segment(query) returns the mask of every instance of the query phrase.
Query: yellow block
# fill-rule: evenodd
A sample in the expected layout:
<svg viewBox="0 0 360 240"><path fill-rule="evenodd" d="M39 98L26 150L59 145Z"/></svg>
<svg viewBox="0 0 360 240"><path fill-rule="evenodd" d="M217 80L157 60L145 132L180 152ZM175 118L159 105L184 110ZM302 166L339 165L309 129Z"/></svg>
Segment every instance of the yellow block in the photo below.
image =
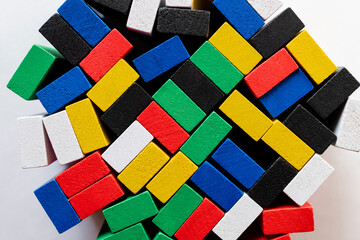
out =
<svg viewBox="0 0 360 240"><path fill-rule="evenodd" d="M178 152L152 180L147 184L146 188L158 199L163 203L166 203L177 191L195 172L198 168L194 163L181 152Z"/></svg>
<svg viewBox="0 0 360 240"><path fill-rule="evenodd" d="M155 144L152 142L127 166L118 176L119 181L123 183L132 193L137 194L151 179L168 161L171 158Z"/></svg>
<svg viewBox="0 0 360 240"><path fill-rule="evenodd" d="M258 63L262 60L262 56L242 37L239 33L226 22L214 33L214 35L208 41L221 52L239 71L245 75L255 68Z"/></svg>
<svg viewBox="0 0 360 240"><path fill-rule="evenodd" d="M245 132L252 138L256 141L260 140L265 133L273 124L271 120L255 106L246 98L242 94L235 90L224 102L219 109L227 116Z"/></svg>
<svg viewBox="0 0 360 240"><path fill-rule="evenodd" d="M312 149L299 138L283 124L279 121L275 120L273 125L261 139L274 150L282 157L298 170L301 170L304 165L308 162L315 153Z"/></svg>
<svg viewBox="0 0 360 240"><path fill-rule="evenodd" d="M99 82L95 84L93 88L86 94L102 111L106 111L130 86L139 78L139 75L125 60L121 59L109 70Z"/></svg>
<svg viewBox="0 0 360 240"><path fill-rule="evenodd" d="M299 63L305 70L309 74L316 84L320 84L332 74L336 71L337 67L335 65L324 52L309 34L307 31L303 31L286 46L289 51Z"/></svg>
<svg viewBox="0 0 360 240"><path fill-rule="evenodd" d="M98 117L92 104L89 99L85 99L70 105L65 108L67 113L83 153L86 154L107 146L110 142L106 134L103 129Z"/></svg>

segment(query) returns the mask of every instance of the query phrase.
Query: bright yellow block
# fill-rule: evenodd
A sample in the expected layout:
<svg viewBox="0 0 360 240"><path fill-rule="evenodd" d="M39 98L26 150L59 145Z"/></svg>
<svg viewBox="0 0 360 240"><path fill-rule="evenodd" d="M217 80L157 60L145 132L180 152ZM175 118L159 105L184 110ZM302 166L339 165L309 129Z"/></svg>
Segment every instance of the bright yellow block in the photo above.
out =
<svg viewBox="0 0 360 240"><path fill-rule="evenodd" d="M70 105L65 108L67 113L83 153L86 154L107 146L110 142L101 124L93 106L89 99L85 99Z"/></svg>
<svg viewBox="0 0 360 240"><path fill-rule="evenodd" d="M272 121L255 106L246 98L242 94L235 90L224 102L219 109L227 116L245 132L252 138L256 141L260 140L265 133L272 125Z"/></svg>
<svg viewBox="0 0 360 240"><path fill-rule="evenodd" d="M315 153L312 149L299 138L283 124L279 121L275 120L273 125L261 139L274 150L282 157L298 170L301 170L304 165L308 162Z"/></svg>
<svg viewBox="0 0 360 240"><path fill-rule="evenodd" d="M99 82L95 84L93 88L86 94L102 111L106 111L130 86L139 78L139 75L125 60L121 59L109 70Z"/></svg>
<svg viewBox="0 0 360 240"><path fill-rule="evenodd" d="M316 84L320 84L326 79L333 73L338 69L333 62L329 58L319 46L309 34L307 31L303 31L286 46L289 51L299 63L305 70L309 74Z"/></svg>
<svg viewBox="0 0 360 240"><path fill-rule="evenodd" d="M239 33L226 22L215 32L215 34L208 41L219 50L239 71L245 75L255 68L258 63L262 60L262 56L242 37Z"/></svg>
<svg viewBox="0 0 360 240"><path fill-rule="evenodd" d="M151 179L168 161L171 158L155 144L152 142L127 166L118 176L119 181L123 183L132 193L137 194Z"/></svg>
<svg viewBox="0 0 360 240"><path fill-rule="evenodd" d="M163 203L166 203L177 191L195 172L198 168L194 163L181 152L178 152L152 180L147 184L146 188L158 199Z"/></svg>

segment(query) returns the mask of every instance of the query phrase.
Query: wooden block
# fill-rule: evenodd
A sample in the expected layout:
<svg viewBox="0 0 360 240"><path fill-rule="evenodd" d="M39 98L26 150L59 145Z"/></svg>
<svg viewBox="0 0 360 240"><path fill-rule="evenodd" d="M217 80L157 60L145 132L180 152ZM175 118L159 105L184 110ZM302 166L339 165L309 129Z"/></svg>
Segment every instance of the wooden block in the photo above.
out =
<svg viewBox="0 0 360 240"><path fill-rule="evenodd" d="M153 240L171 240L171 238L161 232L158 232L158 235L157 233Z"/></svg>
<svg viewBox="0 0 360 240"><path fill-rule="evenodd" d="M252 103L236 90L224 101L224 103L218 108L228 117L245 132L252 138L256 141L260 140L260 139L272 125L272 121L256 107Z"/></svg>
<svg viewBox="0 0 360 240"><path fill-rule="evenodd" d="M326 180L333 172L334 168L327 163L319 154L315 154L299 173L295 177L286 187L283 192L292 199L296 203L300 206L304 205L314 193Z"/></svg>
<svg viewBox="0 0 360 240"><path fill-rule="evenodd" d="M92 87L84 74L79 67L75 67L42 89L36 94L39 99L41 103L49 114L52 114L63 108L68 104L87 91Z"/></svg>
<svg viewBox="0 0 360 240"><path fill-rule="evenodd" d="M161 171L147 184L146 188L158 199L163 203L166 203L178 190L194 173L198 169L196 165L181 152L174 155Z"/></svg>
<svg viewBox="0 0 360 240"><path fill-rule="evenodd" d="M250 189L259 179L264 173L264 169L261 168L257 163L235 144L229 139L226 139L224 143L220 146L212 156L213 159L224 169L229 173L240 183L247 189Z"/></svg>
<svg viewBox="0 0 360 240"><path fill-rule="evenodd" d="M283 4L281 1L277 0L247 0L247 1L264 20L266 20L274 14Z"/></svg>
<svg viewBox="0 0 360 240"><path fill-rule="evenodd" d="M119 173L123 171L148 144L153 140L153 136L137 121L134 121L106 150L102 155L103 159L116 171Z"/></svg>
<svg viewBox="0 0 360 240"><path fill-rule="evenodd" d="M123 196L124 192L119 183L113 175L109 173L109 175L100 180L77 194L70 198L69 201L80 218L80 219L84 219L99 210L103 208L109 204Z"/></svg>
<svg viewBox="0 0 360 240"><path fill-rule="evenodd" d="M191 188L187 185L185 183L169 201L159 212L156 216L152 221L156 226L169 236L173 236L175 233L202 202L203 198Z"/></svg>
<svg viewBox="0 0 360 240"><path fill-rule="evenodd" d="M150 239L146 231L141 223L139 223L135 225L118 232L110 235L103 239L96 239L99 240L120 240L118 239L125 240L132 240L136 239L143 240L150 240Z"/></svg>
<svg viewBox="0 0 360 240"><path fill-rule="evenodd" d="M129 11L131 4L132 0L122 0L118 1L108 0L91 0L101 6L105 7L105 8L113 10L124 15L126 15Z"/></svg>
<svg viewBox="0 0 360 240"><path fill-rule="evenodd" d="M98 82L118 61L126 56L130 51L133 47L129 41L117 30L113 29L88 55L81 61L79 65L95 82Z"/></svg>
<svg viewBox="0 0 360 240"><path fill-rule="evenodd" d="M314 40L309 34L306 30L303 31L289 43L285 46L303 68L310 76L316 84L320 84L332 74L336 71L337 67L335 65L328 57Z"/></svg>
<svg viewBox="0 0 360 240"><path fill-rule="evenodd" d="M166 7L171 7L188 8L192 8L193 2L192 0L166 0L165 3Z"/></svg>
<svg viewBox="0 0 360 240"><path fill-rule="evenodd" d="M145 82L148 82L159 76L182 62L189 58L189 55L184 45L181 40L177 35L173 37L154 48L135 59L133 62L138 71Z"/></svg>
<svg viewBox="0 0 360 240"><path fill-rule="evenodd" d="M76 136L71 124L68 116L65 110L60 112L43 118L43 123L45 127L47 133L56 156L60 164L67 164L74 161L78 160L84 157L84 155L77 140Z"/></svg>
<svg viewBox="0 0 360 240"><path fill-rule="evenodd" d="M30 168L47 166L56 160L55 154L48 137L43 124L43 115L35 115L37 116L22 117L17 119L17 127L20 149L20 153L22 168Z"/></svg>
<svg viewBox="0 0 360 240"><path fill-rule="evenodd" d="M214 204L205 197L202 202L194 212L190 216L175 234L175 237L179 240L200 240L204 238L220 220L225 214Z"/></svg>
<svg viewBox="0 0 360 240"><path fill-rule="evenodd" d="M81 0L68 0L58 9L58 13L62 16L76 32L78 32L81 37L93 47L96 45L110 32L110 28L101 20L99 16L97 16L95 12L91 10L91 8L87 6L85 2Z"/></svg>
<svg viewBox="0 0 360 240"><path fill-rule="evenodd" d="M78 102L72 104L66 107L66 111L67 113L75 133L81 148L84 154L86 154L102 148L108 146L110 142L101 124L93 106L89 99L85 99Z"/></svg>
<svg viewBox="0 0 360 240"><path fill-rule="evenodd" d="M152 102L137 118L141 125L142 125L165 147L172 153L175 153L183 144L189 137L189 134L185 130L181 128L179 124L174 121L156 102Z"/></svg>
<svg viewBox="0 0 360 240"><path fill-rule="evenodd" d="M208 41L214 46L243 74L246 75L252 70L253 70L258 63L262 60L262 56L233 28L226 22L212 35L212 36Z"/></svg>
<svg viewBox="0 0 360 240"><path fill-rule="evenodd" d="M104 113L139 77L138 73L125 61L126 60L121 59L102 77L100 81L96 83L94 87L86 94Z"/></svg>
<svg viewBox="0 0 360 240"><path fill-rule="evenodd" d="M146 191L142 193L131 197L129 197L125 200L103 210L103 213L112 233L114 233L118 231L140 222L153 216L157 214L158 210L149 192Z"/></svg>
<svg viewBox="0 0 360 240"><path fill-rule="evenodd" d="M118 177L119 181L125 185L132 193L137 194L156 174L168 161L171 158L153 142L146 146L134 160L120 173Z"/></svg>
<svg viewBox="0 0 360 240"><path fill-rule="evenodd" d="M80 220L76 213L68 201L66 197L58 185L55 180L53 180L34 191L34 193L40 203L48 216L56 228L59 233L62 233L66 231L76 225L80 222Z"/></svg>

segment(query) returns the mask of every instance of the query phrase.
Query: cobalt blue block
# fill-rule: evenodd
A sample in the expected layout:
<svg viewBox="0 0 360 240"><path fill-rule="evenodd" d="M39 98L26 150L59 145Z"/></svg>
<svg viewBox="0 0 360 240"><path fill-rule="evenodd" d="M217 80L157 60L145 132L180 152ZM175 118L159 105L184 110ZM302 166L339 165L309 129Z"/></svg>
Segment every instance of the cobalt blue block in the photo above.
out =
<svg viewBox="0 0 360 240"><path fill-rule="evenodd" d="M90 45L93 47L99 43L110 31L110 29L90 7L82 0L67 0L58 10L58 12L73 29Z"/></svg>
<svg viewBox="0 0 360 240"><path fill-rule="evenodd" d="M215 202L226 211L230 210L233 205L243 196L243 192L237 187L220 172L214 167L209 163L206 160L195 173L191 178L191 181L203 191L207 195Z"/></svg>
<svg viewBox="0 0 360 240"><path fill-rule="evenodd" d="M51 114L57 111L65 106L79 96L87 91L92 87L91 85L79 67L75 67L53 82L41 90L36 94L38 98L48 113Z"/></svg>
<svg viewBox="0 0 360 240"><path fill-rule="evenodd" d="M250 189L258 180L264 173L264 170L251 158L242 150L228 138L216 151L211 157L224 169L230 174L240 183L247 189Z"/></svg>
<svg viewBox="0 0 360 240"><path fill-rule="evenodd" d="M260 99L261 102L267 110L271 115L272 117L276 118L282 113L293 105L308 93L314 88L311 82L304 73L301 69L298 69L288 77L281 82L271 90L262 97Z"/></svg>
<svg viewBox="0 0 360 240"><path fill-rule="evenodd" d="M246 39L248 39L252 37L265 23L256 11L250 6L246 0L214 0L213 3L215 7L219 10L235 29Z"/></svg>
<svg viewBox="0 0 360 240"><path fill-rule="evenodd" d="M133 62L144 81L147 82L155 78L179 64L189 58L190 56L182 42L178 36L175 36L137 58Z"/></svg>
<svg viewBox="0 0 360 240"><path fill-rule="evenodd" d="M55 179L46 184L34 191L34 193L40 203L51 220L59 233L65 232L66 231L77 224L81 221L64 194Z"/></svg>

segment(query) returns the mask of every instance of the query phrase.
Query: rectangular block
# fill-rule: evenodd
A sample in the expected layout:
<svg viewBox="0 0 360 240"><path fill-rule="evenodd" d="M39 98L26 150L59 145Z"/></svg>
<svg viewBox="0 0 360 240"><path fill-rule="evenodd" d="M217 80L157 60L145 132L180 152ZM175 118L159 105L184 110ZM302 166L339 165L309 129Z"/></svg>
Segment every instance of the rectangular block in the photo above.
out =
<svg viewBox="0 0 360 240"><path fill-rule="evenodd" d="M166 7L171 7L188 8L192 8L192 0L166 0L165 3Z"/></svg>
<svg viewBox="0 0 360 240"><path fill-rule="evenodd" d="M158 233L154 238L153 240L171 240L171 238L161 232L158 232Z"/></svg>
<svg viewBox="0 0 360 240"><path fill-rule="evenodd" d="M263 19L264 20L266 20L274 14L283 4L281 1L277 0L246 0Z"/></svg>
<svg viewBox="0 0 360 240"><path fill-rule="evenodd" d="M99 240L120 240L118 239L125 240L130 240L137 239L146 240L150 240L150 239L146 231L141 223L139 223L135 225L127 228L123 230L113 234L108 234L110 235L105 238L101 239L96 239Z"/></svg>
<svg viewBox="0 0 360 240"><path fill-rule="evenodd" d="M123 0L119 1L107 0L92 0L99 5L117 12L123 14L123 15L127 14L130 8L132 0Z"/></svg>

